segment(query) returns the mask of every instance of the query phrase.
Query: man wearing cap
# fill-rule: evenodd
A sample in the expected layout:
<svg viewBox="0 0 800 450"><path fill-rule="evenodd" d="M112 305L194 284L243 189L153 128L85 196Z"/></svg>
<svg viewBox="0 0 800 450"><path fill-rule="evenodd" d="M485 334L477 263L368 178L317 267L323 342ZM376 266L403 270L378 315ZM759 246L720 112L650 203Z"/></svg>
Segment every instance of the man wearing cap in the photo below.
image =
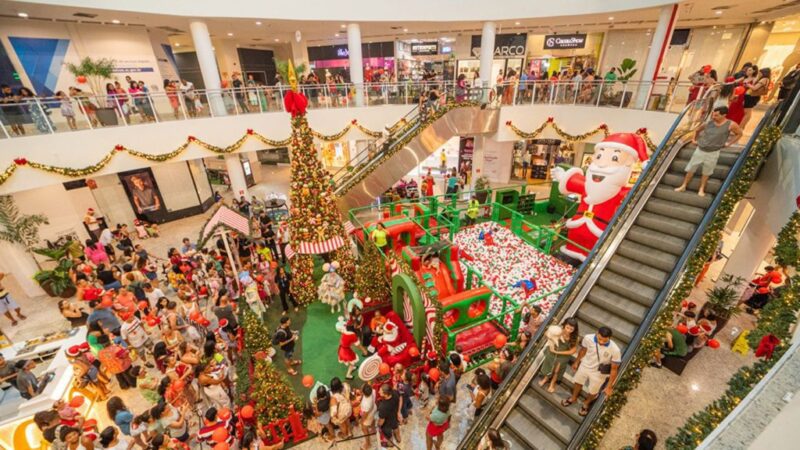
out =
<svg viewBox="0 0 800 450"><path fill-rule="evenodd" d="M616 133L608 136L601 142L596 144L592 162L584 174L581 168L573 167L566 171L558 166L551 170L552 179L557 182L561 195L576 194L581 196L579 206L575 215L566 222L569 242L559 250L564 254L580 261L584 260L603 232L630 190L627 186L635 164L642 163L648 159L647 146L642 137L634 133Z"/></svg>
<svg viewBox="0 0 800 450"><path fill-rule="evenodd" d="M721 150L734 144L742 135L742 131L738 124L726 118L728 111L728 106L720 106L713 109L710 120L698 127L693 137L692 142L696 147L692 156L685 169L686 173L683 183L674 191L679 192L685 191L697 168L701 166L701 180L697 195L703 197L705 193L705 187L717 164Z"/></svg>

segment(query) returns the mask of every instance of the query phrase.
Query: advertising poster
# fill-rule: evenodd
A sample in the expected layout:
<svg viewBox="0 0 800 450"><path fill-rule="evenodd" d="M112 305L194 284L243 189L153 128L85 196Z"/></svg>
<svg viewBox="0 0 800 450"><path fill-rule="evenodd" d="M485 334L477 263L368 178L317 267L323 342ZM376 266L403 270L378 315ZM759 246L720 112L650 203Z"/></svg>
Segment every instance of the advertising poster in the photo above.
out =
<svg viewBox="0 0 800 450"><path fill-rule="evenodd" d="M475 137L461 137L459 144L458 163L459 173L466 181L472 172L474 145Z"/></svg>
<svg viewBox="0 0 800 450"><path fill-rule="evenodd" d="M120 173L119 176L132 207L137 217L149 221L156 222L160 222L160 219L166 211L162 197L154 178L152 172L149 168L142 169Z"/></svg>

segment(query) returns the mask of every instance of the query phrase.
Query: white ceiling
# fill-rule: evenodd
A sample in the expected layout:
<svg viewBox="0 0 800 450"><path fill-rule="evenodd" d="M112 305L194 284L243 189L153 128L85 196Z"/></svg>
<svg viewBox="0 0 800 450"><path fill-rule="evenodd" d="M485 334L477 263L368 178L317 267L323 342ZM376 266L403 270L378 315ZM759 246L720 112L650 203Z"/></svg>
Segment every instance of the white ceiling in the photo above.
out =
<svg viewBox="0 0 800 450"><path fill-rule="evenodd" d="M204 18L213 36L218 39L229 39L242 46L286 43L294 38L295 31L299 30L310 45L346 43L346 21L338 21L211 18ZM30 17L21 20L76 21L91 23L103 23L113 26L125 26L159 28L169 32L171 41L185 49L192 45L188 30L191 17L57 6L4 0L0 2L0 16L15 18L22 11ZM800 0L735 0L735 4L720 0L696 0L679 3L678 26L728 25L771 20L800 12ZM654 27L658 17L658 7L637 10L555 17L496 21L501 33L532 33L601 31L610 29L645 29ZM422 21L384 21L360 22L362 38L366 43L395 39L430 38L465 36L481 33L482 21ZM76 12L95 16L86 18L75 17ZM137 1L129 2L129 6L136 7Z"/></svg>

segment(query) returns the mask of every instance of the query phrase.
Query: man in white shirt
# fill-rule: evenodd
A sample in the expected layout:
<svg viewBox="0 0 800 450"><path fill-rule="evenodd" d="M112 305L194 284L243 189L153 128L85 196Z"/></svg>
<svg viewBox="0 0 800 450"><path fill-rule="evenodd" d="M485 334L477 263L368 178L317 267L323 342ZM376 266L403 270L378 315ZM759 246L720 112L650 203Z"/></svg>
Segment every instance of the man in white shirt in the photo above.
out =
<svg viewBox="0 0 800 450"><path fill-rule="evenodd" d="M617 344L611 340L612 330L605 326L599 328L596 334L588 334L583 337L577 358L571 367L576 371L573 380L574 384L571 397L561 402L562 406L567 407L576 402L583 387L588 381L587 394L579 414L583 416L587 415L592 403L598 395L601 388L605 384L604 394L611 396L621 360L621 352Z"/></svg>
<svg viewBox="0 0 800 450"><path fill-rule="evenodd" d="M153 343L141 321L133 313L127 312L122 317L124 321L120 328L120 336L127 342L129 346L135 349L138 356L142 361L146 361L145 355L152 352ZM152 367L152 364L145 364L149 367Z"/></svg>
<svg viewBox="0 0 800 450"><path fill-rule="evenodd" d="M112 261L115 259L115 253L113 244L114 238L112 233L110 229L107 227L102 229L99 236L98 240L104 247L109 256Z"/></svg>
<svg viewBox="0 0 800 450"><path fill-rule="evenodd" d="M159 299L163 297L166 297L163 292L159 289L154 287L149 283L143 283L143 289L148 302L151 308L156 308L156 305Z"/></svg>

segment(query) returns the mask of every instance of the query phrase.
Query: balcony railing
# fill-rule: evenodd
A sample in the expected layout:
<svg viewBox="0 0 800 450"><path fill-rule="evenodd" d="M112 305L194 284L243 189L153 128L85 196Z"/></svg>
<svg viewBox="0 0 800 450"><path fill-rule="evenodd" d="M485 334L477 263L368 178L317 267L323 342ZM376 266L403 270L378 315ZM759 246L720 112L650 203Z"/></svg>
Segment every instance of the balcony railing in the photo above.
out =
<svg viewBox="0 0 800 450"><path fill-rule="evenodd" d="M172 92L132 92L104 95L81 93L73 96L53 97L0 97L0 139L101 128L233 115L253 114L284 111L283 98L288 86L282 86L248 87L214 90L179 90ZM472 88L452 82L422 82L319 85L301 85L300 89L308 97L308 109L351 108L360 103L364 106L395 105L417 105L427 98L427 93L436 89L440 102L478 100L497 105L574 105L672 112L679 112L687 102L697 95L698 89L687 83L653 82L599 82L539 81L519 83L503 83L491 88Z"/></svg>

